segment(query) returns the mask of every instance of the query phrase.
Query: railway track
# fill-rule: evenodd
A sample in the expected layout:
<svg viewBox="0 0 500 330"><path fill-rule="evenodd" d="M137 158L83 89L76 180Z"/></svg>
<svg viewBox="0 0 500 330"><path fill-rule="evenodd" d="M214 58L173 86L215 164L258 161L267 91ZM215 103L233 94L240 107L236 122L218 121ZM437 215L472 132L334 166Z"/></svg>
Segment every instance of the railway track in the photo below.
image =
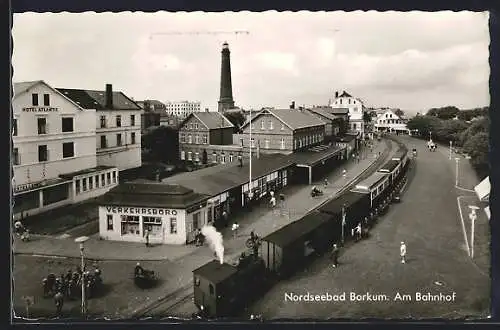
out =
<svg viewBox="0 0 500 330"><path fill-rule="evenodd" d="M168 314L183 304L186 303L192 299L194 295L192 289L191 282L187 285L182 287L171 293L144 307L137 310L132 314L132 318L137 318L144 319L161 316L159 315L166 317L176 317ZM355 180L344 187L337 193L337 195L341 194L350 189L356 184L370 176L380 167L386 162L393 149L393 143L400 145L404 145L396 140L384 140L388 148L385 149L380 157L372 164L360 175ZM310 212L316 210L329 201L329 199L319 205Z"/></svg>

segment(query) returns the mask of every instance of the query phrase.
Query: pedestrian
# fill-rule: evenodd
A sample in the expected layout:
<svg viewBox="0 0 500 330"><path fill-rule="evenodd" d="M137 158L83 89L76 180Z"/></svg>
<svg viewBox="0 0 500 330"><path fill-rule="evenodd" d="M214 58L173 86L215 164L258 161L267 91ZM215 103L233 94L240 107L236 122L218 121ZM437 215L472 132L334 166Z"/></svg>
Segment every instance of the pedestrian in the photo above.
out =
<svg viewBox="0 0 500 330"><path fill-rule="evenodd" d="M347 172L346 169L343 169L342 171L342 175L345 179L346 177Z"/></svg>
<svg viewBox="0 0 500 330"><path fill-rule="evenodd" d="M334 243L332 251L333 267L336 268L338 264L338 260L339 250L336 243L335 245Z"/></svg>
<svg viewBox="0 0 500 330"><path fill-rule="evenodd" d="M359 222L356 228L356 235L357 233L356 241L359 241L361 239L362 229L361 222Z"/></svg>
<svg viewBox="0 0 500 330"><path fill-rule="evenodd" d="M273 194L272 197L270 199L270 205L273 209L276 205L276 199Z"/></svg>
<svg viewBox="0 0 500 330"><path fill-rule="evenodd" d="M62 311L62 309L64 302L64 296L59 290L54 297L55 304L56 306L57 316L60 316Z"/></svg>
<svg viewBox="0 0 500 330"><path fill-rule="evenodd" d="M326 189L328 185L328 181L326 177L324 180L324 186Z"/></svg>
<svg viewBox="0 0 500 330"><path fill-rule="evenodd" d="M401 259L401 263L404 264L406 263L406 246L404 242L402 240L400 247L400 253Z"/></svg>
<svg viewBox="0 0 500 330"><path fill-rule="evenodd" d="M235 221L233 224L231 230L232 228L233 234L233 238L236 238L237 236L237 232L239 228L239 224Z"/></svg>
<svg viewBox="0 0 500 330"><path fill-rule="evenodd" d="M145 229L144 233L145 239L145 243L146 247L149 247L150 243L149 245L149 230L147 229Z"/></svg>

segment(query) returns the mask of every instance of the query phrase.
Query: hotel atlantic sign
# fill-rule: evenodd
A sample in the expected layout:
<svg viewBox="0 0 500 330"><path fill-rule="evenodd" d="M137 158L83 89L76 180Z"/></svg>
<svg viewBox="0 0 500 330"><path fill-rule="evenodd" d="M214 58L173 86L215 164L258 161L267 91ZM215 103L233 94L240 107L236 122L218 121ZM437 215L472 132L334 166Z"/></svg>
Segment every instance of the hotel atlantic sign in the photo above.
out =
<svg viewBox="0 0 500 330"><path fill-rule="evenodd" d="M24 107L23 106L22 111L25 112L44 113L52 112L56 112L60 109L53 107Z"/></svg>

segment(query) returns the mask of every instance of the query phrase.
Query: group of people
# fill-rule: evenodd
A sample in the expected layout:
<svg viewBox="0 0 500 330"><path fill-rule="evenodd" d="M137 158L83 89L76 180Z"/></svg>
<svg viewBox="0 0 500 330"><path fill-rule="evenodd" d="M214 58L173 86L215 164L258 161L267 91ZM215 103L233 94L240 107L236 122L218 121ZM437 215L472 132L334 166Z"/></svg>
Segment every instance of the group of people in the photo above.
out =
<svg viewBox="0 0 500 330"><path fill-rule="evenodd" d="M94 288L99 284L102 284L101 270L96 265L93 271L84 271L78 266L75 271L69 269L66 274L62 273L58 278L54 273L50 273L43 281L44 297L53 296L58 315L61 313L65 298L74 299L81 293L82 281L84 281L85 293L86 297L90 297Z"/></svg>

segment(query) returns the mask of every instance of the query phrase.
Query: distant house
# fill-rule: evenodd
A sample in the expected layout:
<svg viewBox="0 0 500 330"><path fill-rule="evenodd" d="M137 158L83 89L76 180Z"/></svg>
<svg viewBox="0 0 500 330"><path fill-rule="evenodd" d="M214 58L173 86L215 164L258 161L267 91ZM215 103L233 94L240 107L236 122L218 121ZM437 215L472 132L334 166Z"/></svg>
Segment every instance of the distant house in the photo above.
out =
<svg viewBox="0 0 500 330"><path fill-rule="evenodd" d="M225 163L235 161L237 157L241 152L241 148L232 144L233 139L232 136L234 129L234 125L222 114L218 112L199 112L197 113L192 113L179 125L179 145L180 159L183 161L192 162L196 164L219 163Z"/></svg>
<svg viewBox="0 0 500 330"><path fill-rule="evenodd" d="M365 125L364 121L363 114L366 110L361 99L354 97L345 91L341 93L336 91L334 99L331 105L332 108L347 108L349 117L349 126L350 130L359 134L363 134L365 129L364 126Z"/></svg>
<svg viewBox="0 0 500 330"><path fill-rule="evenodd" d="M326 123L325 130L325 135L327 139L334 136L338 136L342 131L342 127L341 127L344 123L348 123L349 119L349 110L346 108L317 107L309 109L305 109Z"/></svg>
<svg viewBox="0 0 500 330"><path fill-rule="evenodd" d="M160 119L163 114L166 114L165 105L159 101L155 100L146 100L140 101L135 102L145 111L141 116L141 130L144 131L151 127L155 127L160 126Z"/></svg>
<svg viewBox="0 0 500 330"><path fill-rule="evenodd" d="M308 111L300 109L273 109L267 108L255 114L252 113L252 118L243 124L241 129L242 133L233 135L233 143L240 146L247 151L251 148L256 151L266 153L281 153L288 154L316 144L322 143L325 139L325 129L326 123ZM252 136L251 141L249 136L250 130L250 122L252 126Z"/></svg>
<svg viewBox="0 0 500 330"><path fill-rule="evenodd" d="M386 110L377 116L376 122L374 126L376 131L381 132L387 132L408 133L409 131L405 122L391 110Z"/></svg>

